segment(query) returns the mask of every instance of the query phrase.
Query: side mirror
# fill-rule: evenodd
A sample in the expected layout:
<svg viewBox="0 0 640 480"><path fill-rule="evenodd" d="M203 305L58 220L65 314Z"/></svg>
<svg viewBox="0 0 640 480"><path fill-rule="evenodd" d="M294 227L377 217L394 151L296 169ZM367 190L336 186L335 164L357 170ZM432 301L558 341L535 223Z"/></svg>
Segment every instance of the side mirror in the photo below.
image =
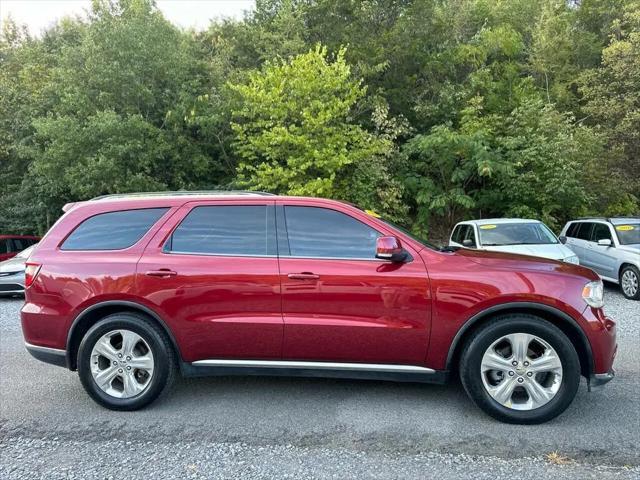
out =
<svg viewBox="0 0 640 480"><path fill-rule="evenodd" d="M393 262L404 262L407 257L407 253L403 248L400 239L394 236L382 236L377 238L376 245L376 258L390 260Z"/></svg>
<svg viewBox="0 0 640 480"><path fill-rule="evenodd" d="M558 239L562 244L566 244L567 240L567 237L565 236L559 236Z"/></svg>
<svg viewBox="0 0 640 480"><path fill-rule="evenodd" d="M475 248L475 242L471 239L464 239L462 243L463 246L469 248Z"/></svg>
<svg viewBox="0 0 640 480"><path fill-rule="evenodd" d="M611 239L601 239L596 243L600 246L610 247L612 246L612 242Z"/></svg>

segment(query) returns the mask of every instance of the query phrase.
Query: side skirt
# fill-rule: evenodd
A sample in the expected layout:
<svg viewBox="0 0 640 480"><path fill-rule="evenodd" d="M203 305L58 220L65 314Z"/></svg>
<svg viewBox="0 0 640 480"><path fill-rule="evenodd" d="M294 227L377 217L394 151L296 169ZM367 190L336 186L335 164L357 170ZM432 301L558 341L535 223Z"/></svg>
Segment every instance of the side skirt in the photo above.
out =
<svg viewBox="0 0 640 480"><path fill-rule="evenodd" d="M444 384L448 379L448 372L435 370L418 366L387 364L341 363L336 362L245 360L212 359L197 361L192 363L182 362L181 367L182 375L186 377L213 376L278 376L355 379Z"/></svg>

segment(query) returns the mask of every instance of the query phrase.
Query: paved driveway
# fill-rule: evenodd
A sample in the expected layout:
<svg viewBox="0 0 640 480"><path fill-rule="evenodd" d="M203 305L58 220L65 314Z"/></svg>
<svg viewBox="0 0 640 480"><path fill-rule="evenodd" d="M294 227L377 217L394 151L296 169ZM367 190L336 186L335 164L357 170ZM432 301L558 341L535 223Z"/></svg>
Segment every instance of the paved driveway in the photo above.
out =
<svg viewBox="0 0 640 480"><path fill-rule="evenodd" d="M18 313L22 300L0 298L0 479L45 478L320 478L503 478L640 478L640 302L627 301L615 289L607 289L607 313L619 322L619 354L616 362L617 378L600 391L588 393L584 382L572 406L560 417L544 425L525 427L501 424L484 415L467 398L458 383L446 386L342 380L233 377L180 380L163 400L140 412L116 413L100 408L85 394L75 373L35 361L23 348ZM554 451L561 455L554 462L547 456Z"/></svg>

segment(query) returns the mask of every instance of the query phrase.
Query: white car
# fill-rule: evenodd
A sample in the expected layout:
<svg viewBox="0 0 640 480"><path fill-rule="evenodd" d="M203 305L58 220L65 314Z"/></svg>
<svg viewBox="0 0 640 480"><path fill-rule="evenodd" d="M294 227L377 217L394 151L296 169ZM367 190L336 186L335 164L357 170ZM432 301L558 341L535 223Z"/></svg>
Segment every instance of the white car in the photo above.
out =
<svg viewBox="0 0 640 480"><path fill-rule="evenodd" d="M527 219L516 219L502 218L465 221L457 224L454 228L448 245L453 246L528 255L558 260L575 264L579 264L578 256L571 250L560 242L554 233L543 223L537 220Z"/></svg>

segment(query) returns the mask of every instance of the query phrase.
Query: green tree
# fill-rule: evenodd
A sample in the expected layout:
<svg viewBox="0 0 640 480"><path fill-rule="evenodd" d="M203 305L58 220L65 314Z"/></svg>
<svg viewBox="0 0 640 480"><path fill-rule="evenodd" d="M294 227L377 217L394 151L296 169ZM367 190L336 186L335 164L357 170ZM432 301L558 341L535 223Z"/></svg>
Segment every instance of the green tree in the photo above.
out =
<svg viewBox="0 0 640 480"><path fill-rule="evenodd" d="M268 62L261 70L251 74L247 84L234 84L229 86L239 95L239 106L234 112L233 130L237 136L233 146L241 160L238 167L239 183L251 188L287 194L340 198L362 203L368 207L391 206L400 189L388 179L381 178L386 183L375 185L363 180L362 172L374 164L385 173L385 159L389 158L393 145L389 139L366 130L356 123L353 114L358 101L364 97L366 89L360 82L352 78L351 70L344 58L346 50L342 49L332 58L326 48L318 46L313 50L287 61Z"/></svg>

